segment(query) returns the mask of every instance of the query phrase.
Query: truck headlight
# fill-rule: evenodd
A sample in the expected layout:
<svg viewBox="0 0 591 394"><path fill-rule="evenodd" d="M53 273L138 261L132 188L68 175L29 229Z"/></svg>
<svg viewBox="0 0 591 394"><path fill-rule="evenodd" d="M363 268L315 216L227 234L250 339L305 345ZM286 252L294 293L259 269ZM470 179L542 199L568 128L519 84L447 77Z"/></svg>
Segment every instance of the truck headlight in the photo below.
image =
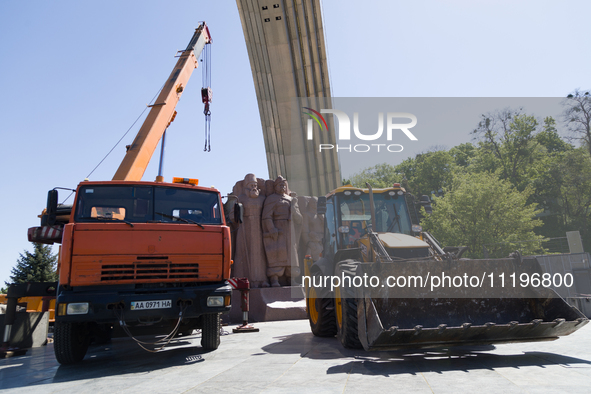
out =
<svg viewBox="0 0 591 394"><path fill-rule="evenodd" d="M68 315L72 315L87 314L89 310L89 303L69 303L68 305L67 303L66 314Z"/></svg>
<svg viewBox="0 0 591 394"><path fill-rule="evenodd" d="M207 306L210 307L223 307L224 305L224 297L222 296L211 296L207 298Z"/></svg>

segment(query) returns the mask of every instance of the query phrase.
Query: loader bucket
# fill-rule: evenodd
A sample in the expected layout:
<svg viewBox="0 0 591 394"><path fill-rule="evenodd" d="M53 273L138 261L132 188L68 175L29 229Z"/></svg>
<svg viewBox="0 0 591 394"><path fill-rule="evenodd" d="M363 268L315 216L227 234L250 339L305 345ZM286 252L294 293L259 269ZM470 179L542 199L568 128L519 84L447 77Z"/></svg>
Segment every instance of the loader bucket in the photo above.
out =
<svg viewBox="0 0 591 394"><path fill-rule="evenodd" d="M485 279L482 286L453 286L449 289L433 289L429 287L400 289L386 286L372 289L364 288L358 290L358 328L360 342L366 350L389 350L405 348L425 348L445 346L468 345L554 340L561 336L570 334L588 323L588 319L579 311L565 302L555 291L534 281L534 285L525 282L507 283L507 276L513 274L518 278L524 273L530 278L543 273L535 258L518 259L474 260L467 259L440 261L412 261L385 263L360 263L357 275L378 275L382 278L395 277L422 276L422 280L443 274L454 277L470 278L474 276ZM504 287L501 287L500 278L504 274Z"/></svg>

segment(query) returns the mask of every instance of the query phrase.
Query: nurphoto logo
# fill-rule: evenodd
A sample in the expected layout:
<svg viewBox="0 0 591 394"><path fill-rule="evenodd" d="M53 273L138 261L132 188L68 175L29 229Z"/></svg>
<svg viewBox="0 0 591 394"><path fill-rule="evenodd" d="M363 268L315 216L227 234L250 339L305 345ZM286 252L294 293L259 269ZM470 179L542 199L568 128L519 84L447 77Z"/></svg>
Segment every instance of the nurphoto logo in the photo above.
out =
<svg viewBox="0 0 591 394"><path fill-rule="evenodd" d="M359 112L353 112L353 133L356 139L364 141L376 141L381 140L384 133L384 123L386 123L386 141L391 142L396 131L400 131L410 140L417 141L415 135L409 130L417 124L417 120L416 116L410 113L400 112L387 112L385 116L383 112L378 112L378 130L372 134L365 134L360 131L359 124ZM338 142L351 141L351 124L349 116L345 112L335 109L320 109L320 112L308 107L303 107L304 113L311 117L307 121L307 140L313 141L313 137L314 121L318 126L321 132L328 132L328 126L326 121L322 114L330 113L337 117L338 124ZM373 151L377 152L384 151L395 153L402 152L404 148L401 144L393 143L366 143L362 144L318 144L318 148L319 152L335 149L339 151L357 152L362 153ZM410 122L400 123L403 119L410 120Z"/></svg>

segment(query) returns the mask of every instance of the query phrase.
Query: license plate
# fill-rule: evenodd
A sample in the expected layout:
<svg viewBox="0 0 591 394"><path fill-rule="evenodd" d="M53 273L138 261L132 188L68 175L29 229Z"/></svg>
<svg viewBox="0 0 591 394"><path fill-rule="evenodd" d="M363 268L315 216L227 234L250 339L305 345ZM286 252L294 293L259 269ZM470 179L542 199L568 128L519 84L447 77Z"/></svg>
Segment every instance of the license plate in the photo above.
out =
<svg viewBox="0 0 591 394"><path fill-rule="evenodd" d="M162 309L171 308L172 304L172 300L157 300L153 301L141 301L131 302L131 310L141 310L158 309Z"/></svg>

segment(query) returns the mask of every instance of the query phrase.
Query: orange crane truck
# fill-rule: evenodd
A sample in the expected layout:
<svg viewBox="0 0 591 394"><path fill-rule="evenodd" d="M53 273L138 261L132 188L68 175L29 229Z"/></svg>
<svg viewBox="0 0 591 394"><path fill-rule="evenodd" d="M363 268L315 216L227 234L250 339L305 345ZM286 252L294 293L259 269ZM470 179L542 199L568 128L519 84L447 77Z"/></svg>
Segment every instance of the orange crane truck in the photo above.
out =
<svg viewBox="0 0 591 394"><path fill-rule="evenodd" d="M57 189L49 191L47 207L41 219L41 227L29 228L29 239L34 242L61 243L58 267L59 277L54 334L54 347L57 360L62 364L74 364L83 359L92 340L102 338L112 332L124 332L143 345L137 336L147 334L168 335L150 345L163 346L176 335L191 333L193 329L202 329L201 345L206 349L217 349L220 341L220 314L230 310L231 287L227 283L232 263L230 229L226 224L220 192L212 188L198 186L198 180L174 177L173 183L164 183L161 171L154 182L140 181L158 143L176 114L175 107L205 45L211 42L207 26L204 22L197 29L187 49L181 52L177 63L115 175L111 181L84 181L78 185L72 206L57 205Z"/></svg>

